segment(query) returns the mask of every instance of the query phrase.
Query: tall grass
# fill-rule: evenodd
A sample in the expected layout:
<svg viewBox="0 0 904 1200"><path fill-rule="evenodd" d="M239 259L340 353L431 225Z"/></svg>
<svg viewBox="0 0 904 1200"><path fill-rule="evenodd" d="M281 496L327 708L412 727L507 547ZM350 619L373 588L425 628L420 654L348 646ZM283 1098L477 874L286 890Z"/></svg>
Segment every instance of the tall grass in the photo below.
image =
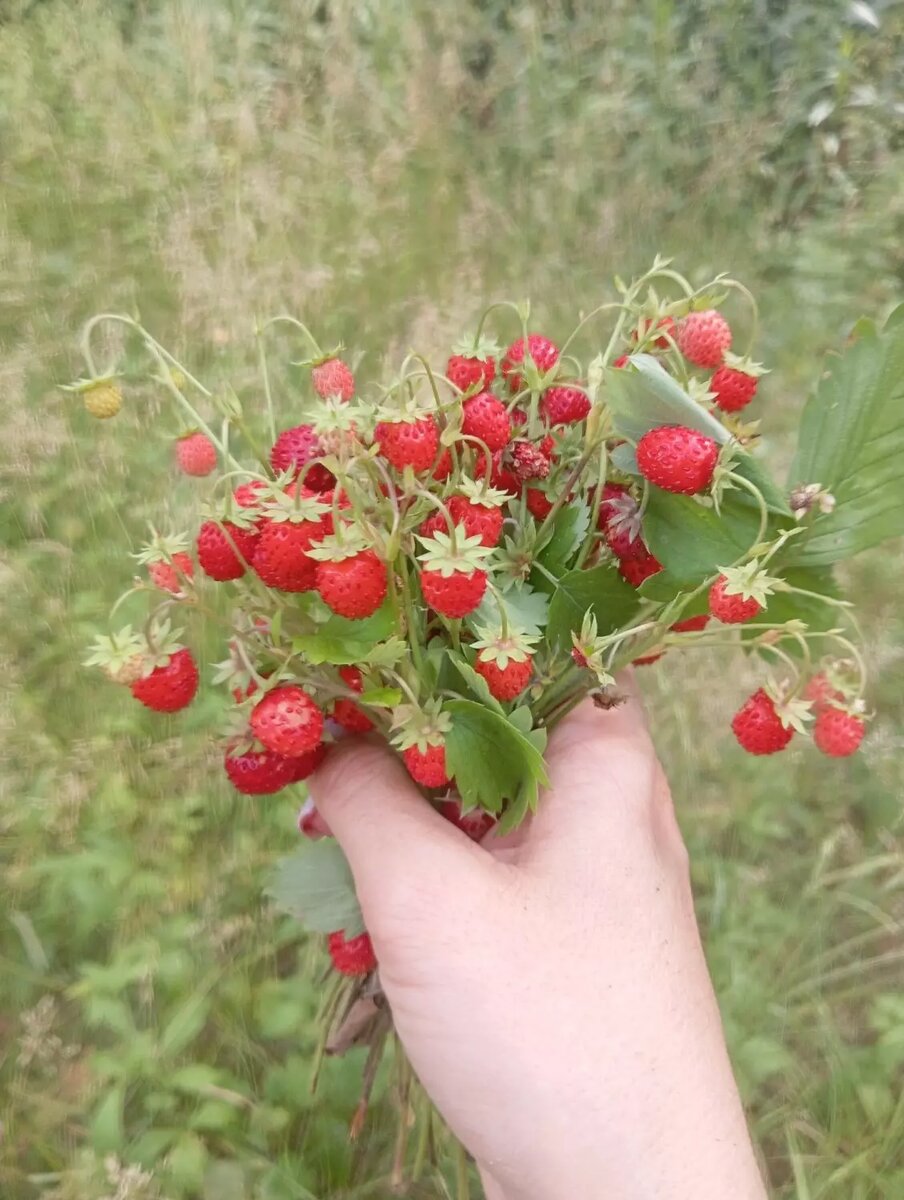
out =
<svg viewBox="0 0 904 1200"><path fill-rule="evenodd" d="M690 7L665 0L531 3L278 0L46 1L0 5L0 404L2 408L0 830L7 918L0 924L0 1194L13 1200L146 1196L274 1199L357 1195L351 1172L375 1176L393 1098L381 1091L364 1148L349 1148L345 1134L360 1062L331 1063L317 1099L307 1093L319 949L273 918L259 900L265 867L293 838L293 800L249 805L225 788L208 734L220 711L213 697L163 725L120 703L119 693L80 666L84 645L103 625L150 517L190 528L199 494L168 465L174 424L157 389L129 375L126 410L111 428L99 428L54 386L77 370L72 338L81 320L100 307L132 310L215 386L231 384L250 405L258 392L251 335L255 316L288 309L359 353L364 378L413 345L433 353L452 341L491 297L531 295L537 323L555 332L661 250L692 270L728 269L754 286L763 304L762 352L772 367L761 412L773 455L787 457L796 415L825 350L840 344L860 311L882 314L904 283L904 151L901 140L903 6L708 0ZM742 687L703 662L696 684L666 663L649 675L658 733L693 856L699 906L733 1053L776 1196L890 1200L904 1193L902 914L899 547L851 566L846 580L860 601L880 718L860 760L831 768L807 753L755 766L733 750L722 726ZM291 420L297 379L288 365L277 376L279 410Z"/></svg>

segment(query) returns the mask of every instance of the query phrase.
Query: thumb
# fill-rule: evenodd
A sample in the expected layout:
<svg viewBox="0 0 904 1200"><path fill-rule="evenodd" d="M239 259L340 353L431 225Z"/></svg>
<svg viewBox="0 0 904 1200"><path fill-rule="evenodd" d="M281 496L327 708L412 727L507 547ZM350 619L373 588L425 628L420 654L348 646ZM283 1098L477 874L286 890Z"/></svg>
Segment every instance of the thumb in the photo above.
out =
<svg viewBox="0 0 904 1200"><path fill-rule="evenodd" d="M308 781L310 794L348 858L360 900L366 916L371 905L390 890L422 880L436 880L472 861L477 847L435 811L414 785L398 758L386 747L359 740L350 740L339 745Z"/></svg>

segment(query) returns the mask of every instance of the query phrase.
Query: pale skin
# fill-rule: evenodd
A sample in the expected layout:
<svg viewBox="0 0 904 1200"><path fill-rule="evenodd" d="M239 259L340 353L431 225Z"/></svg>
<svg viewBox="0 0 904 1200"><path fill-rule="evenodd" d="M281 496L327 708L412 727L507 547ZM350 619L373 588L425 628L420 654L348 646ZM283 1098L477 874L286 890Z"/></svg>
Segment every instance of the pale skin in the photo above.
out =
<svg viewBox="0 0 904 1200"><path fill-rule="evenodd" d="M764 1200L766 1194L752 1149L695 920L686 853L633 681L624 680L625 704L605 712L583 703L553 732L547 754L550 783L536 815L514 835L476 844L430 809L390 751L364 742L342 744L311 781L311 793L349 858L396 1028L416 1072L446 1121L477 1161L489 1200Z"/></svg>

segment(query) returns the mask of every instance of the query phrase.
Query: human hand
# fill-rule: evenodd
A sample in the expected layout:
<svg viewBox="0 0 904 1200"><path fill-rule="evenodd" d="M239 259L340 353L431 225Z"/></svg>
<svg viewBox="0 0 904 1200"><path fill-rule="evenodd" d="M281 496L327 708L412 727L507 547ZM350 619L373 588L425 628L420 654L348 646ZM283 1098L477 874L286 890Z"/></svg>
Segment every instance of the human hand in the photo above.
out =
<svg viewBox="0 0 904 1200"><path fill-rule="evenodd" d="M537 813L513 835L474 843L429 807L388 749L360 741L341 745L311 780L311 794L348 856L398 1034L418 1076L449 1125L476 1159L491 1200L726 1200L762 1200L765 1193L751 1147L699 938L683 846L667 785L650 740L640 702L630 683L624 705L602 712L587 700L553 732L547 754L550 784Z"/></svg>

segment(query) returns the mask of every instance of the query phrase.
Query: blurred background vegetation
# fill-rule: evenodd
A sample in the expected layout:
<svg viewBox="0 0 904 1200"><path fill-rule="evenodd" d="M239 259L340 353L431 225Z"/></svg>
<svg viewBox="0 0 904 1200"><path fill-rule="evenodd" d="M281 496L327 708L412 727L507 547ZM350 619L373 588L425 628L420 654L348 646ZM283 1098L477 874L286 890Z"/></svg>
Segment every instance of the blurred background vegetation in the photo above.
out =
<svg viewBox="0 0 904 1200"><path fill-rule="evenodd" d="M294 841L295 795L254 802L230 793L208 734L223 705L212 693L175 718L152 719L79 661L127 578L149 518L189 528L203 490L174 475L168 442L178 427L152 384L127 382L127 406L114 425L99 426L55 387L80 370L72 343L81 321L101 307L138 311L156 336L212 383L255 397L254 316L287 309L361 354L364 379L411 345L439 355L491 298L533 296L535 323L554 336L660 250L700 277L725 268L756 290L764 313L760 355L772 369L756 405L772 460L789 460L798 412L826 352L841 345L860 313L882 317L904 290L904 5L898 0L609 0L453 0L0 0L0 568L4 613L0 629L0 864L0 1192L5 1200L300 1200L390 1194L375 1164L386 1161L393 1113L384 1088L360 1146L345 1137L361 1065L355 1053L327 1068L316 1099L307 1088L321 951L261 903L268 864ZM900 818L904 652L900 543L856 560L843 575L861 610L878 718L858 759L831 765L803 746L772 763L744 759L725 726L755 669L666 660L645 675L693 866L707 948L758 1147L776 1197L899 1200L904 1193L904 845ZM298 383L289 370L278 377L280 410L291 424Z"/></svg>

